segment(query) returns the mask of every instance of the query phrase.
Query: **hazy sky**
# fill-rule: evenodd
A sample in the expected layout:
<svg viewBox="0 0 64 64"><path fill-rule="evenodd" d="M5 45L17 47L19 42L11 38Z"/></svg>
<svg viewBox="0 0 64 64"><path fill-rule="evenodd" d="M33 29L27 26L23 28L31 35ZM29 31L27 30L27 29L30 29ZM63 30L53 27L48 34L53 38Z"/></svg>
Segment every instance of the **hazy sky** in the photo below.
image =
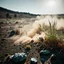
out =
<svg viewBox="0 0 64 64"><path fill-rule="evenodd" d="M6 8L16 11L24 12L28 12L38 14L53 14L64 13L64 0L0 0L0 6Z"/></svg>

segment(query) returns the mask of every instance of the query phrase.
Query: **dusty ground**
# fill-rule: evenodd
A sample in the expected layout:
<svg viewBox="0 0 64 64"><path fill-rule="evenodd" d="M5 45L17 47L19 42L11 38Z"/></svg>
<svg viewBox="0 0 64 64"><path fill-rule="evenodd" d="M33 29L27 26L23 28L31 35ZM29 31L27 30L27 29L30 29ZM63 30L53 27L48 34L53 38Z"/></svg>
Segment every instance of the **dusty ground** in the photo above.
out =
<svg viewBox="0 0 64 64"><path fill-rule="evenodd" d="M39 18L22 18L22 19L0 19L0 60L3 60L6 55L6 54L13 54L17 52L22 52L22 51L25 51L23 50L23 45L14 45L14 43L16 39L19 39L19 37L21 37L21 35L26 35L28 31L29 33L30 29L32 29L33 26L32 26L32 24L34 25L34 27L36 27L36 30L35 31L39 31L39 27L38 27L40 24L41 26L44 25L42 23L44 23L45 24L46 23L47 26L49 24L49 20L52 22L52 18L51 17L44 18L44 17L39 17ZM14 30L14 29L16 30L16 29L19 29L20 30L21 29L23 32L19 31L24 34L14 36L12 39L9 39L9 35L10 35L11 30ZM62 27L64 28L64 25L63 25L64 24L64 19L60 19L57 25L58 28L61 28ZM56 17L53 20L56 19L58 21L58 19ZM64 36L62 35L64 40ZM37 36L38 34L37 34L36 37L39 37ZM62 21L60 22L60 21ZM44 19L43 18L44 18ZM63 22L63 23L62 22ZM34 23L34 24L33 24ZM59 27L58 26L59 26ZM41 28L41 27L40 27ZM34 31L33 31L34 32ZM63 33L64 34L64 33Z"/></svg>
<svg viewBox="0 0 64 64"><path fill-rule="evenodd" d="M21 46L15 46L13 43L15 42L13 41L6 39L10 37L8 37L9 35L11 30L15 29L16 28L20 28L26 31L29 31L31 27L31 26L35 19L33 18L28 19L30 18L24 18L26 19L23 18L21 19L16 19L18 20L12 19L7 19L9 20L6 19L2 19L4 20L0 19L0 60L4 60L2 59L4 58L6 54L13 54L17 52L22 52L21 48L22 50Z"/></svg>

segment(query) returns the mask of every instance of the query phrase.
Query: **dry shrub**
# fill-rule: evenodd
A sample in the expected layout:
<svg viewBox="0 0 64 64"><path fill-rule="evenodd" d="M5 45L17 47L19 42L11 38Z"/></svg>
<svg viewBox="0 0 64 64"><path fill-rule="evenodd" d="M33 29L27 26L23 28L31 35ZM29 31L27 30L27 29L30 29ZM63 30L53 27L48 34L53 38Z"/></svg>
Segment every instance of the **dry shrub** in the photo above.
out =
<svg viewBox="0 0 64 64"><path fill-rule="evenodd" d="M31 38L27 36L23 36L21 37L17 40L14 42L14 44L19 45L23 43L29 43L31 40Z"/></svg>
<svg viewBox="0 0 64 64"><path fill-rule="evenodd" d="M40 23L39 25L30 30L27 34L28 36L32 38L35 34L40 32L40 27L41 29Z"/></svg>
<svg viewBox="0 0 64 64"><path fill-rule="evenodd" d="M19 35L15 35L7 39L10 40L15 41L19 39L21 37Z"/></svg>
<svg viewBox="0 0 64 64"><path fill-rule="evenodd" d="M14 28L15 34L16 35L20 35L21 36L24 32L24 30L20 28L16 28L15 30Z"/></svg>
<svg viewBox="0 0 64 64"><path fill-rule="evenodd" d="M45 33L43 32L40 33L42 34L37 34L31 39L34 40L34 44L35 43L44 42L40 40L45 40Z"/></svg>

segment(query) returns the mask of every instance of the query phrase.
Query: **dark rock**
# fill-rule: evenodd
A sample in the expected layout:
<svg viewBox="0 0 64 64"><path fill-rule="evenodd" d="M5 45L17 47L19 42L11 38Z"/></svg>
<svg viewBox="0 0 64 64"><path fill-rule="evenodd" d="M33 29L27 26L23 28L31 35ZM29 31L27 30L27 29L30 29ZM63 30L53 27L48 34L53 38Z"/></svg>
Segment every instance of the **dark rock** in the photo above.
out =
<svg viewBox="0 0 64 64"><path fill-rule="evenodd" d="M40 52L40 56L42 63L43 63L48 60L51 54L52 53L48 50L41 50Z"/></svg>
<svg viewBox="0 0 64 64"><path fill-rule="evenodd" d="M24 64L27 56L25 53L15 53L11 58L12 62L16 64L22 64L20 63Z"/></svg>
<svg viewBox="0 0 64 64"><path fill-rule="evenodd" d="M13 36L14 34L15 36L15 31L13 29L10 33L9 37Z"/></svg>

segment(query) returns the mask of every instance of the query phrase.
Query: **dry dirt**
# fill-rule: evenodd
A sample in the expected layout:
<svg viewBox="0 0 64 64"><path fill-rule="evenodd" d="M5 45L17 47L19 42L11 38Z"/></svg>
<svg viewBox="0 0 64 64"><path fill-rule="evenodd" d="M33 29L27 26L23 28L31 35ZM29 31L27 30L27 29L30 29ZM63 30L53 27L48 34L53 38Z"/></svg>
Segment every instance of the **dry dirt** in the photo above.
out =
<svg viewBox="0 0 64 64"><path fill-rule="evenodd" d="M35 18L29 18L31 19L27 18L23 18L21 19L16 19L18 20L14 19L7 19L9 20L5 19L0 19L0 60L3 60L6 54L13 54L17 52L22 52L22 47L20 46L16 46L12 43L14 43L14 41L7 38L9 38L9 35L12 29L13 30L16 28L20 28L26 31L29 31L32 26L33 21L34 23ZM2 21L3 21L3 22L2 23Z"/></svg>

